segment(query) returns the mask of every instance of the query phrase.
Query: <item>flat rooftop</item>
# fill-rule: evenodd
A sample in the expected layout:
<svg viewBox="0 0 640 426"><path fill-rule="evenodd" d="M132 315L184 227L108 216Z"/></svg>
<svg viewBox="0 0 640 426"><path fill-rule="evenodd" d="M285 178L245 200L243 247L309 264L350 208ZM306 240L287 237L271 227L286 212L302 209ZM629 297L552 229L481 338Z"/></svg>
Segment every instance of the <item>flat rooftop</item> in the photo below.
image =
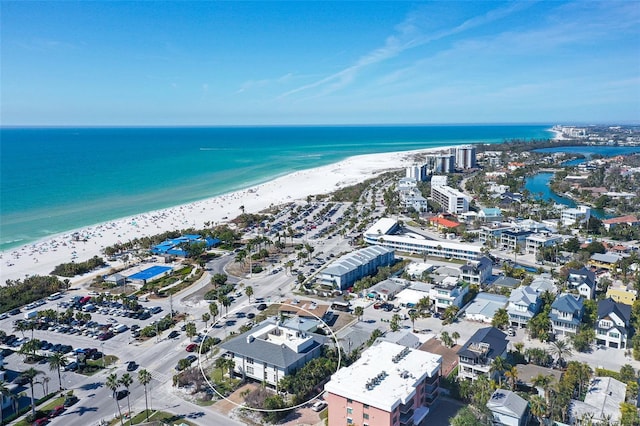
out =
<svg viewBox="0 0 640 426"><path fill-rule="evenodd" d="M350 366L341 369L332 376L330 381L325 385L325 391L375 407L385 411L392 411L396 406L406 403L415 393L417 384L425 378L437 375L441 367L442 356L405 347L394 343L381 341L362 353L360 359Z"/></svg>

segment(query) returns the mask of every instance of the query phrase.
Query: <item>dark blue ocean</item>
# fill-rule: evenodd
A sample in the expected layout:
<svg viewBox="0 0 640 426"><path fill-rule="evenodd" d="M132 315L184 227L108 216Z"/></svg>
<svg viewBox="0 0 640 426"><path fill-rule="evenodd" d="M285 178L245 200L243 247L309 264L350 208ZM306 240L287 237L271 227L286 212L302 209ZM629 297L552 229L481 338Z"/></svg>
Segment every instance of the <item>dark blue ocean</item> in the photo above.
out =
<svg viewBox="0 0 640 426"><path fill-rule="evenodd" d="M114 219L203 199L251 186L296 171L333 163L353 155L410 150L467 143L499 143L513 138L538 139L551 137L546 125L470 125L466 126L374 126L306 127L117 128L0 128L0 249L7 249L70 230Z"/></svg>

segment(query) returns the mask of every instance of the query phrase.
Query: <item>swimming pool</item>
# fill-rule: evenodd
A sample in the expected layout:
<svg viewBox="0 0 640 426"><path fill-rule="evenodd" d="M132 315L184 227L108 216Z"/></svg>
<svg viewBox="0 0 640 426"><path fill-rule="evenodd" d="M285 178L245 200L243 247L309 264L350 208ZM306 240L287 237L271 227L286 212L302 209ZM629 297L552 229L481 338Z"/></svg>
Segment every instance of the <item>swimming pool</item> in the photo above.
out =
<svg viewBox="0 0 640 426"><path fill-rule="evenodd" d="M153 266L129 276L130 279L137 280L148 280L156 276L165 273L173 268L166 266L161 266L155 265L157 266Z"/></svg>

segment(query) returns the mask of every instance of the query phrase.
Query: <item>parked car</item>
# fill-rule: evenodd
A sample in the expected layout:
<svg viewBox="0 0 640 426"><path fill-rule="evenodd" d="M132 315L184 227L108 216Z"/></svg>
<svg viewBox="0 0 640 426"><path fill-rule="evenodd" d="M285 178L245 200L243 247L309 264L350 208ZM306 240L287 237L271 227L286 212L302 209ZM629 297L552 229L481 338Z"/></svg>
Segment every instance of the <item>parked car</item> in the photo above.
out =
<svg viewBox="0 0 640 426"><path fill-rule="evenodd" d="M178 331L174 330L173 331L172 330L168 336L168 338L172 339L177 337L181 334Z"/></svg>
<svg viewBox="0 0 640 426"><path fill-rule="evenodd" d="M48 417L51 418L55 417L62 413L65 409L64 405L58 405L60 406L56 406L49 414Z"/></svg>
<svg viewBox="0 0 640 426"><path fill-rule="evenodd" d="M66 371L76 371L78 368L78 363L74 361L74 362L69 363L64 369Z"/></svg>
<svg viewBox="0 0 640 426"><path fill-rule="evenodd" d="M192 363L197 360L197 356L192 354L192 355L187 356L186 359L191 363Z"/></svg>
<svg viewBox="0 0 640 426"><path fill-rule="evenodd" d="M45 417L37 419L31 424L34 426L41 426L47 424L49 421L49 419Z"/></svg>
<svg viewBox="0 0 640 426"><path fill-rule="evenodd" d="M119 400L123 399L123 398L127 397L128 394L129 396L129 391L125 389L126 390L120 390L116 392L116 399Z"/></svg>
<svg viewBox="0 0 640 426"><path fill-rule="evenodd" d="M138 366L136 362L134 361L129 361L127 365L127 371L134 371L137 367Z"/></svg>
<svg viewBox="0 0 640 426"><path fill-rule="evenodd" d="M78 397L74 395L72 395L66 397L63 404L65 408L66 407L69 407L76 403L78 401Z"/></svg>
<svg viewBox="0 0 640 426"><path fill-rule="evenodd" d="M322 411L327 405L328 404L324 401L317 401L317 402L313 404L311 408L312 408L313 411L318 412Z"/></svg>
<svg viewBox="0 0 640 426"><path fill-rule="evenodd" d="M186 347L186 351L188 352L192 352L197 349L198 345L195 343L191 343Z"/></svg>
<svg viewBox="0 0 640 426"><path fill-rule="evenodd" d="M262 303L257 306L257 310L262 311L266 309L267 309L267 305L264 303Z"/></svg>

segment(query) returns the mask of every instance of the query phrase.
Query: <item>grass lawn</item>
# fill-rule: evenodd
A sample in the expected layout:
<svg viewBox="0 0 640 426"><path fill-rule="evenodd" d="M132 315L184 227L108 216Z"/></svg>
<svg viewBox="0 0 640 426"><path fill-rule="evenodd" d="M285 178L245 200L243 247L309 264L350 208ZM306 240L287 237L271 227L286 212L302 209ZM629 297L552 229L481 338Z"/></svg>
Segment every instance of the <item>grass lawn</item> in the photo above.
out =
<svg viewBox="0 0 640 426"><path fill-rule="evenodd" d="M170 424L170 425L182 423L186 424L190 426L197 426L196 424L189 421L185 419L180 416L170 413L159 411L155 411L149 410L149 421L158 421L164 424ZM146 422L146 411L142 411L136 415L132 419L124 421L124 425L127 426L138 424L144 421ZM119 419L115 419L109 424L113 426L121 424L120 423Z"/></svg>

